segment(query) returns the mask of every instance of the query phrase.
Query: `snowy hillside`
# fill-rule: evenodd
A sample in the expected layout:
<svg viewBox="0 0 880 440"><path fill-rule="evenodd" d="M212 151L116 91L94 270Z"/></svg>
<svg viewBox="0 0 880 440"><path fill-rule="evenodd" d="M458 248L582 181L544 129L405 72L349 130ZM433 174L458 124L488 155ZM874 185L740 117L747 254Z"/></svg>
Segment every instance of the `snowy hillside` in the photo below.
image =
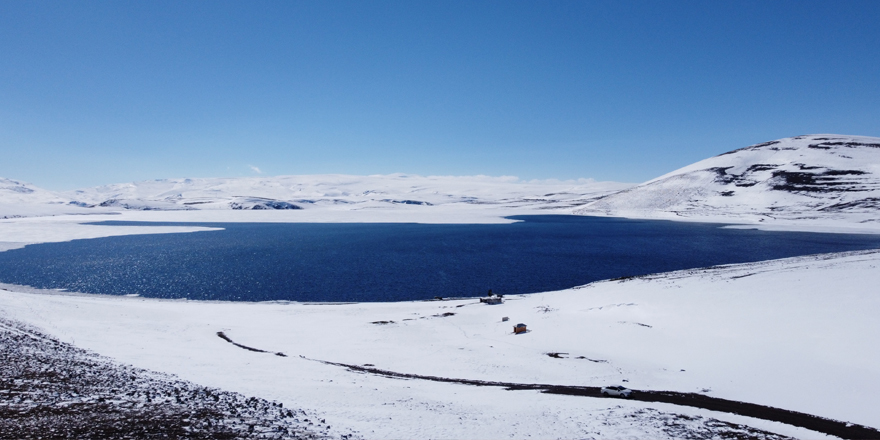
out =
<svg viewBox="0 0 880 440"><path fill-rule="evenodd" d="M867 225L880 223L880 138L836 135L807 135L773 141L751 146L706 159L584 206L575 212L581 214L602 214L619 216L704 219L708 220L804 222L830 220Z"/></svg>
<svg viewBox="0 0 880 440"><path fill-rule="evenodd" d="M634 187L629 184L582 179L575 181L524 181L515 177L384 175L363 176L341 175L313 175L236 178L167 179L108 185L57 194L12 180L0 179L0 217L26 217L70 213L93 213L151 211L189 211L193 215L229 217L217 211L249 210L310 210L284 216L289 221L329 221L333 215L359 210L357 221L387 221L389 216L405 212L415 221L462 219L462 214L504 217L517 214L554 213L676 219L805 227L856 227L866 230L880 229L880 138L836 135L807 135L758 144L706 159Z"/></svg>
<svg viewBox="0 0 880 440"><path fill-rule="evenodd" d="M14 180L4 178L0 178L0 203L64 203L65 199L52 192L41 189L30 184Z"/></svg>
<svg viewBox="0 0 880 440"><path fill-rule="evenodd" d="M425 177L413 175L394 174L369 176L333 175L316 175L240 178L170 179L109 185L65 193L66 197L81 204L139 210L272 209L304 209L323 206L350 205L352 209L406 205L484 204L514 206L540 206L548 208L570 208L587 203L599 197L632 186L628 184L587 180L525 182L513 177L469 176L465 177L435 176Z"/></svg>
<svg viewBox="0 0 880 440"><path fill-rule="evenodd" d="M4 178L0 178L0 219L7 218L27 217L66 214L73 214L92 213L96 210L87 210L80 206L71 203L70 199L64 197L56 193L42 189L28 183Z"/></svg>

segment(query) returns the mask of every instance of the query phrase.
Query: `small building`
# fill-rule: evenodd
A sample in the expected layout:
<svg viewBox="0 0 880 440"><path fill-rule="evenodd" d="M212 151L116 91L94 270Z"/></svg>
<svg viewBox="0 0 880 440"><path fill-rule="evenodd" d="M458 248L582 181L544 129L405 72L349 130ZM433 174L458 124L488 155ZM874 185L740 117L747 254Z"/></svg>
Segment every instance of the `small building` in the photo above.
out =
<svg viewBox="0 0 880 440"><path fill-rule="evenodd" d="M525 323L520 323L514 326L514 334L524 333L527 331L527 327Z"/></svg>
<svg viewBox="0 0 880 440"><path fill-rule="evenodd" d="M492 296L494 297L490 297L480 298L480 302L486 304L500 304L504 303L502 297L498 296Z"/></svg>

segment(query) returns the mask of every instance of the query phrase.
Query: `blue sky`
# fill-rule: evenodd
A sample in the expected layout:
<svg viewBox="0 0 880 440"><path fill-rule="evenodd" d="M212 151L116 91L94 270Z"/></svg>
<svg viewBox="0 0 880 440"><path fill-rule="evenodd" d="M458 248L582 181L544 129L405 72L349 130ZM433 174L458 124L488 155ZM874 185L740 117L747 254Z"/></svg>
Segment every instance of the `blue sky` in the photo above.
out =
<svg viewBox="0 0 880 440"><path fill-rule="evenodd" d="M57 190L154 178L243 176L270 175L327 173L376 174L400 172L427 175L515 175L524 179L575 178L640 182L712 155L762 141L810 133L835 133L880 136L880 1L506 1L201 2L173 1L0 1L0 175Z"/></svg>

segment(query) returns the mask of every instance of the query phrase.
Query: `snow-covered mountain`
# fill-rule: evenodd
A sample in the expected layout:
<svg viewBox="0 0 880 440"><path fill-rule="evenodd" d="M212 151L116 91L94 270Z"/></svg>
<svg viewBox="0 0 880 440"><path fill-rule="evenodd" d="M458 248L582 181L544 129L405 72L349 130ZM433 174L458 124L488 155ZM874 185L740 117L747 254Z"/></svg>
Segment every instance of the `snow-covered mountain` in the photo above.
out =
<svg viewBox="0 0 880 440"><path fill-rule="evenodd" d="M0 177L0 219L7 218L40 216L66 214L93 213L97 210L88 210L71 203L70 199L51 191L45 190L28 183Z"/></svg>
<svg viewBox="0 0 880 440"><path fill-rule="evenodd" d="M880 138L838 135L806 135L757 144L700 161L629 189L624 190L586 205L574 212L581 214L602 214L618 216L671 218L680 217L711 220L792 221L841 220L863 224L880 222Z"/></svg>
<svg viewBox="0 0 880 440"><path fill-rule="evenodd" d="M243 178L168 179L109 185L69 192L62 194L76 204L142 210L269 209L305 209L324 206L349 205L353 208L376 207L391 207L398 205L484 204L514 206L537 206L549 208L572 208L631 186L631 184L587 180L569 181L522 181L514 177L468 176L464 177L393 174L369 176L335 175L311 175Z"/></svg>
<svg viewBox="0 0 880 440"><path fill-rule="evenodd" d="M66 203L67 201L56 193L39 188L28 183L18 181L4 178L0 178L0 203L6 203L10 204L17 203L23 204L42 203Z"/></svg>
<svg viewBox="0 0 880 440"><path fill-rule="evenodd" d="M859 225L873 228L880 227L880 138L838 135L806 135L758 144L709 158L638 185L582 179L575 181L524 181L514 177L386 175L361 176L343 175L313 175L234 178L166 179L109 185L55 194L17 181L0 178L0 217L47 215L77 211L84 213L141 210L270 210L325 209L317 212L375 209L391 210L419 206L458 206L472 211L484 206L504 208L506 215L536 211L649 218L670 218L745 223L764 222L809 225Z"/></svg>

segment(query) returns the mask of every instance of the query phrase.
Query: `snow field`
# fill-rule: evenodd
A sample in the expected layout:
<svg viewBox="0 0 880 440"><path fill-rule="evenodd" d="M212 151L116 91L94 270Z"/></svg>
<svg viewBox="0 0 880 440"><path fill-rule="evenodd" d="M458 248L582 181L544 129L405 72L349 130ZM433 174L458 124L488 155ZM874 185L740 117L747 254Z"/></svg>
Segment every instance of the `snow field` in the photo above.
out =
<svg viewBox="0 0 880 440"><path fill-rule="evenodd" d="M25 183L0 178L0 219L41 216L103 214L132 211L186 211L275 210L320 211L304 215L312 220L326 216L338 221L341 212L358 212L356 221L368 221L373 214L360 214L366 211L387 211L413 213L412 207L435 208L418 211L421 219L430 219L449 210L453 213L500 208L521 213L537 210L568 210L633 185L611 182L596 182L591 179L524 181L514 177L466 176L426 176L392 174L367 176L335 175L310 175L243 178L164 179L109 185L59 193L50 192ZM378 214L376 218L394 217L387 214Z"/></svg>
<svg viewBox="0 0 880 440"><path fill-rule="evenodd" d="M431 302L337 304L191 302L46 292L13 285L0 292L0 316L30 323L63 340L140 368L175 374L195 383L283 402L286 407L310 409L327 417L328 424L372 438L634 438L702 438L733 433L764 439L764 435L734 423L796 437L821 438L821 434L772 422L676 405L546 394L418 380L393 379L320 363L324 360L413 374L504 382L591 386L619 383L635 389L704 393L711 396L773 406L880 428L880 350L880 309L878 252L855 252L676 272L634 279L600 282L569 290L511 297L503 305L487 306L472 298ZM199 226L96 226L83 223L106 220L181 222L351 222L510 223L509 215L578 213L742 224L729 227L878 234L880 138L813 134L761 144L701 161L635 187L609 182L525 182L506 177L342 176L338 175L232 179L171 179L106 186L62 194L45 191L22 182L0 179L0 251L30 244L119 235L210 230ZM304 209L240 212L232 207L254 207L283 200ZM216 336L219 330L236 342L271 353L248 352ZM518 321L528 324L531 332L515 337L510 330ZM172 211L139 211L134 209L177 209Z"/></svg>
<svg viewBox="0 0 880 440"><path fill-rule="evenodd" d="M702 160L641 184L576 208L575 213L590 215L607 215L640 218L659 218L742 223L765 223L794 226L845 226L877 230L880 219L877 215L880 196L880 138L824 134L786 138L747 147Z"/></svg>
<svg viewBox="0 0 880 440"><path fill-rule="evenodd" d="M353 429L370 438L553 437L669 437L668 414L698 415L798 437L819 438L819 434L776 423L674 405L555 395L416 380L393 379L353 372L315 360L364 365L403 373L506 382L593 386L621 383L635 389L701 392L716 397L768 405L875 427L880 425L875 409L880 406L880 355L875 348L880 340L880 298L873 287L880 283L880 252L855 252L677 272L628 280L600 282L576 289L510 297L501 306L482 305L475 299L422 302L337 304L195 302L107 296L0 292L0 309L4 315L34 324L60 339L138 367L172 373L196 383L283 402L286 407L313 409L327 416L328 423ZM283 357L239 349L215 335L220 330L239 344L288 355ZM512 326L520 321L529 325L530 333L512 336Z"/></svg>
<svg viewBox="0 0 880 440"><path fill-rule="evenodd" d="M213 230L218 228L199 226L110 226L89 224L104 221L206 223L235 223L244 222L267 223L386 223L502 224L516 221L504 217L515 215L560 213L556 211L503 207L488 207L462 204L453 206L447 205L441 207L429 206L397 205L392 209L365 209L353 210L348 206L327 207L319 209L280 211L244 211L222 210L187 211L126 211L87 215L69 215L59 211L52 215L0 219L0 251L18 248L31 244L126 235L191 232Z"/></svg>

